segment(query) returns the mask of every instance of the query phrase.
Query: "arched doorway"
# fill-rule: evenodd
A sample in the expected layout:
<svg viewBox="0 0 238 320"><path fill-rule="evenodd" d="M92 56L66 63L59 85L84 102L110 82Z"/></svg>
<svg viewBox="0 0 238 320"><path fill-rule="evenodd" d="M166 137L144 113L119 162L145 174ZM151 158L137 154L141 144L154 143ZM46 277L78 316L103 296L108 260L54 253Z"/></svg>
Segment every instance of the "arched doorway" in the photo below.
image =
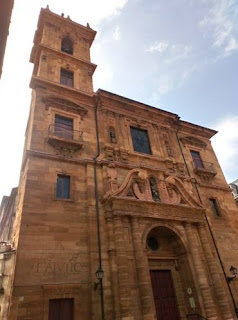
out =
<svg viewBox="0 0 238 320"><path fill-rule="evenodd" d="M156 312L157 320L173 320L186 319L187 314L200 313L200 309L192 274L188 260L187 251L180 237L170 228L163 226L158 226L149 231L146 241L146 247L152 287L153 291Z"/></svg>

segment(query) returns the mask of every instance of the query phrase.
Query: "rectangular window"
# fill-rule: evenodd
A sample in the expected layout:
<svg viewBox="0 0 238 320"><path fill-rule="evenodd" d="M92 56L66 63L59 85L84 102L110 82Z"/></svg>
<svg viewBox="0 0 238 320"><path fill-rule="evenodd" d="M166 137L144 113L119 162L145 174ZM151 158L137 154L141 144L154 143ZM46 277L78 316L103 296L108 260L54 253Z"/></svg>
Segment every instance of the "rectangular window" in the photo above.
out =
<svg viewBox="0 0 238 320"><path fill-rule="evenodd" d="M55 135L67 139L73 139L73 119L67 118L59 115L55 115Z"/></svg>
<svg viewBox="0 0 238 320"><path fill-rule="evenodd" d="M64 175L59 174L57 177L57 181L56 196L58 198L66 199L70 199L70 176Z"/></svg>
<svg viewBox="0 0 238 320"><path fill-rule="evenodd" d="M73 82L74 73L71 71L63 69L61 69L60 79L60 83L66 85L70 87L73 87L74 83L73 84L74 80Z"/></svg>
<svg viewBox="0 0 238 320"><path fill-rule="evenodd" d="M134 151L147 154L151 154L151 150L148 136L148 132L145 130L133 127L130 127L131 134L133 145Z"/></svg>
<svg viewBox="0 0 238 320"><path fill-rule="evenodd" d="M211 198L209 199L210 203L210 204L216 217L221 217L221 214L219 206L217 200L213 198Z"/></svg>
<svg viewBox="0 0 238 320"><path fill-rule="evenodd" d="M74 299L72 298L66 298L62 299L50 299L49 302L49 315L48 319L51 320L73 320L74 303Z"/></svg>
<svg viewBox="0 0 238 320"><path fill-rule="evenodd" d="M203 162L202 160L199 152L191 150L190 152L193 160L194 167L197 168L204 168Z"/></svg>

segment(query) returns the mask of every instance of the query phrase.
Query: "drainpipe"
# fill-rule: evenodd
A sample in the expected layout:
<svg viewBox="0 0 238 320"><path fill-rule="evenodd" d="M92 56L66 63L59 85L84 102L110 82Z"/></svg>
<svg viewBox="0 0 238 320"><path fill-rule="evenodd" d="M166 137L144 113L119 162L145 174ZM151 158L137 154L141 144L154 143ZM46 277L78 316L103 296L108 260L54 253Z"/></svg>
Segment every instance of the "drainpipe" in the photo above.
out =
<svg viewBox="0 0 238 320"><path fill-rule="evenodd" d="M97 160L100 155L100 145L99 138L98 117L98 108L100 97L100 95L98 94L95 105L95 124L96 134L97 152L96 156L93 158L94 162L94 176L95 196L96 215L97 223L97 229L98 249L98 270L102 270L102 261L101 242L100 221L99 203L98 190L97 168ZM100 283L100 289L101 309L101 319L103 320L105 319L104 312L104 305L103 284L103 279L101 278L99 279Z"/></svg>
<svg viewBox="0 0 238 320"><path fill-rule="evenodd" d="M230 286L227 281L227 278L222 260L217 246L216 241L211 228L208 218L206 214L206 211L204 211L204 214L205 218L210 234L211 235L214 246L223 272L227 285L233 304L237 318L238 316L238 309L236 306L235 300L231 289ZM184 162L185 165L189 176L192 178L186 161L185 156L183 152L182 146L178 135L179 127L179 123L177 128L176 135L176 136L179 146ZM193 179L195 183L195 187L198 197L200 201L201 205L203 205L202 199L198 188L198 184L196 179L194 177Z"/></svg>

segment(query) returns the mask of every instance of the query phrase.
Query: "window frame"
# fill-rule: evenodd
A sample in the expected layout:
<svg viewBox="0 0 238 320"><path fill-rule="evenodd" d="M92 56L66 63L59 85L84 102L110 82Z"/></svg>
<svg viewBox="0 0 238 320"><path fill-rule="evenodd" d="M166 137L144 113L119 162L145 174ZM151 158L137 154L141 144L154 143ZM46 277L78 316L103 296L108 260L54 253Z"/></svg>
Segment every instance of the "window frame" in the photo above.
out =
<svg viewBox="0 0 238 320"><path fill-rule="evenodd" d="M60 70L60 84L61 84L68 87L73 88L74 88L74 71L69 70L61 67ZM71 78L71 77L67 77L66 74L71 74L72 76L72 79ZM62 81L62 79L67 79L67 81ZM69 80L73 80L71 84ZM65 73L64 75L62 74Z"/></svg>
<svg viewBox="0 0 238 320"><path fill-rule="evenodd" d="M71 193L72 195L72 185L71 176L68 174L61 173L57 173L56 180L55 198L58 200L72 201ZM68 190L66 190L68 196L65 196L64 197L66 185L65 187L65 182L62 183L64 184L60 186L59 178L64 178L62 177L66 178L67 176L68 180ZM61 193L63 196L60 196L58 192L58 191L60 187L62 188Z"/></svg>
<svg viewBox="0 0 238 320"><path fill-rule="evenodd" d="M70 117L67 117L59 113L55 113L54 116L54 133L57 137L65 139L72 140L74 139L74 118ZM70 120L72 124L72 126L68 125L65 123L58 121L60 122L57 122L57 118L60 119Z"/></svg>
<svg viewBox="0 0 238 320"><path fill-rule="evenodd" d="M136 126L132 125L129 126L131 140L132 144L133 152L135 152L135 153L144 155L149 156L153 155L152 152L151 144L150 141L149 130L146 128L140 128ZM148 142L149 152L147 152L135 150L135 145L133 141L132 129L133 130L137 130L142 132L142 131L146 133L147 140Z"/></svg>
<svg viewBox="0 0 238 320"><path fill-rule="evenodd" d="M190 154L192 159L193 165L195 169L203 169L205 168L203 159L202 159L200 151L194 149L190 149ZM198 156L197 158L194 156L192 156L196 154Z"/></svg>
<svg viewBox="0 0 238 320"><path fill-rule="evenodd" d="M213 212L215 218L222 218L223 216L221 212L221 209L218 201L217 198L213 197L210 197L209 199L209 203Z"/></svg>

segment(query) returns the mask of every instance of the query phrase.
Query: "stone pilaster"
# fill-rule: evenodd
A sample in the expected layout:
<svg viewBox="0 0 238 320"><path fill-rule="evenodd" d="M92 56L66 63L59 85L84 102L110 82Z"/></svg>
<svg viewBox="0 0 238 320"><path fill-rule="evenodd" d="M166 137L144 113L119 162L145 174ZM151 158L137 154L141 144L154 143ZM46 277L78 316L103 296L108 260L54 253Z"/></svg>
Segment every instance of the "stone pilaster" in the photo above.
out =
<svg viewBox="0 0 238 320"><path fill-rule="evenodd" d="M193 262L197 279L199 286L200 291L203 301L204 309L205 307L206 316L209 320L216 319L217 319L215 304L213 299L211 290L209 286L209 282L207 276L206 271L202 262L202 257L199 250L199 245L197 235L197 229L189 223L185 223L185 229L188 241Z"/></svg>
<svg viewBox="0 0 238 320"><path fill-rule="evenodd" d="M120 307L119 302L118 281L117 271L116 258L116 254L114 242L114 235L112 217L107 217L106 219L108 236L108 240L109 246L108 251L110 266L111 270L112 290L113 296L114 314L114 318L115 320L120 319Z"/></svg>
<svg viewBox="0 0 238 320"><path fill-rule="evenodd" d="M222 284L221 280L217 266L216 259L213 255L209 241L206 232L205 225L203 224L199 224L198 229L200 240L202 244L205 255L209 270L212 280L218 301L220 310L224 319L233 319L232 313L229 306L224 288Z"/></svg>
<svg viewBox="0 0 238 320"><path fill-rule="evenodd" d="M123 234L123 226L121 218L116 216L113 220L114 228L115 245L116 249L116 255L118 275L118 285L119 297L120 309L121 319L129 320L133 320L134 318L131 313L132 313L131 308L131 300L129 280L128 267L128 260L126 255L125 244Z"/></svg>
<svg viewBox="0 0 238 320"><path fill-rule="evenodd" d="M139 226L138 219L134 216L131 220L132 237L133 241L135 261L137 276L139 290L141 310L142 315L144 320L151 320L155 319L155 313L153 301L153 296L150 277L149 272L148 260L144 253L142 244L141 239L141 235L139 230Z"/></svg>

